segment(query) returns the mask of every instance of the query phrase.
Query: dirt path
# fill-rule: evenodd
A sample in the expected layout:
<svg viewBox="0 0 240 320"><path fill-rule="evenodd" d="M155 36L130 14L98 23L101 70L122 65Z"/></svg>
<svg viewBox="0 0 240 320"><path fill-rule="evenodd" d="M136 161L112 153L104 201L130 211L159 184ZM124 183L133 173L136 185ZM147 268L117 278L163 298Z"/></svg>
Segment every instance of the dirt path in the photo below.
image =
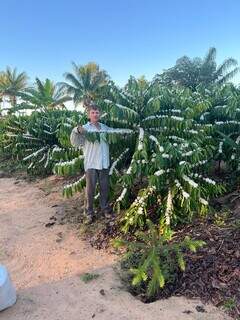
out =
<svg viewBox="0 0 240 320"><path fill-rule="evenodd" d="M49 222L50 217L56 214L56 208L52 207L52 203L36 185L16 180L12 178L1 178L0 183L0 263L5 264L9 270L13 281L17 289L18 299L14 306L0 313L0 320L83 320L87 319L126 320L156 319L167 320L228 320L227 316L211 306L204 306L206 312L197 312L196 307L202 302L187 300L183 298L174 298L149 304L144 304L134 298L122 289L118 278L112 267L114 263L115 256L94 249L89 245L77 237L76 232L70 225L64 225L56 224L52 227L46 229L45 224ZM98 278L88 283L84 283L80 278L80 273L91 272L101 274Z"/></svg>

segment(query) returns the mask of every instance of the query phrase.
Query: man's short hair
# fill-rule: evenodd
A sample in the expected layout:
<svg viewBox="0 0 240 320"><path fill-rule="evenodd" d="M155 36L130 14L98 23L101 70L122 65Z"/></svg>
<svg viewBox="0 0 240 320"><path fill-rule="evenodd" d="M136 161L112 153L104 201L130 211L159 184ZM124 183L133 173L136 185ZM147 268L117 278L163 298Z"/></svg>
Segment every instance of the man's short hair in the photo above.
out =
<svg viewBox="0 0 240 320"><path fill-rule="evenodd" d="M91 103L87 105L87 111L90 112L90 110L99 110L100 112L100 107L95 103Z"/></svg>

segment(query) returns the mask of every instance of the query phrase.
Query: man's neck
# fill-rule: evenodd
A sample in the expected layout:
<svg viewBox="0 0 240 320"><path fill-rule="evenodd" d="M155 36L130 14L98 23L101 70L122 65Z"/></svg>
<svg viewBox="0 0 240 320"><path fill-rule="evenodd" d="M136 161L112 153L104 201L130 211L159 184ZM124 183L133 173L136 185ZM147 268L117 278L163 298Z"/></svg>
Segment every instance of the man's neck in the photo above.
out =
<svg viewBox="0 0 240 320"><path fill-rule="evenodd" d="M96 128L100 129L100 124L97 120L97 122L91 122L90 120L90 124L94 125Z"/></svg>

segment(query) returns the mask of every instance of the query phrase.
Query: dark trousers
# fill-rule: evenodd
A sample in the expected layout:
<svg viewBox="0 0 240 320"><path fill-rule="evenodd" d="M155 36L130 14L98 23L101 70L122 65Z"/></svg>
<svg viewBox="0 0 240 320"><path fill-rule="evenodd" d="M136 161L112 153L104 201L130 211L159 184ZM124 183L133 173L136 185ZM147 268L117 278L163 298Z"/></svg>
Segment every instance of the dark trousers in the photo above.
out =
<svg viewBox="0 0 240 320"><path fill-rule="evenodd" d="M100 205L102 212L106 213L111 212L111 209L108 202L109 184L109 169L104 169L100 170L94 169L88 169L85 174L86 176L86 183L85 204L85 213L88 215L93 215L94 211L93 205L94 203L94 199L97 181L99 183L100 195Z"/></svg>

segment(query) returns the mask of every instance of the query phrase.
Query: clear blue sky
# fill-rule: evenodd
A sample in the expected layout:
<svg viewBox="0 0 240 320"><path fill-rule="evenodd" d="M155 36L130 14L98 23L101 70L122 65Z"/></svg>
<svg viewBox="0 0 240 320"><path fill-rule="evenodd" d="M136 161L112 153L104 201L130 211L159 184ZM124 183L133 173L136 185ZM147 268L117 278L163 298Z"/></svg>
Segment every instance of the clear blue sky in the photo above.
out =
<svg viewBox="0 0 240 320"><path fill-rule="evenodd" d="M166 68L173 66L177 58L186 55L192 57L205 55L209 47L213 46L217 48L217 59L218 63L231 56L240 61L240 0L234 0L145 0L96 0L92 1L70 0L1 0L0 32L0 70L5 69L6 65L16 66L20 72L25 69L33 81L36 76L42 79L48 77L56 81L63 81L63 72L71 70L71 61L82 64L92 61L97 62L102 68L106 69L112 78L117 84L122 85L126 82L130 74L137 76L144 74L149 79ZM240 82L240 75L238 75L234 82Z"/></svg>

